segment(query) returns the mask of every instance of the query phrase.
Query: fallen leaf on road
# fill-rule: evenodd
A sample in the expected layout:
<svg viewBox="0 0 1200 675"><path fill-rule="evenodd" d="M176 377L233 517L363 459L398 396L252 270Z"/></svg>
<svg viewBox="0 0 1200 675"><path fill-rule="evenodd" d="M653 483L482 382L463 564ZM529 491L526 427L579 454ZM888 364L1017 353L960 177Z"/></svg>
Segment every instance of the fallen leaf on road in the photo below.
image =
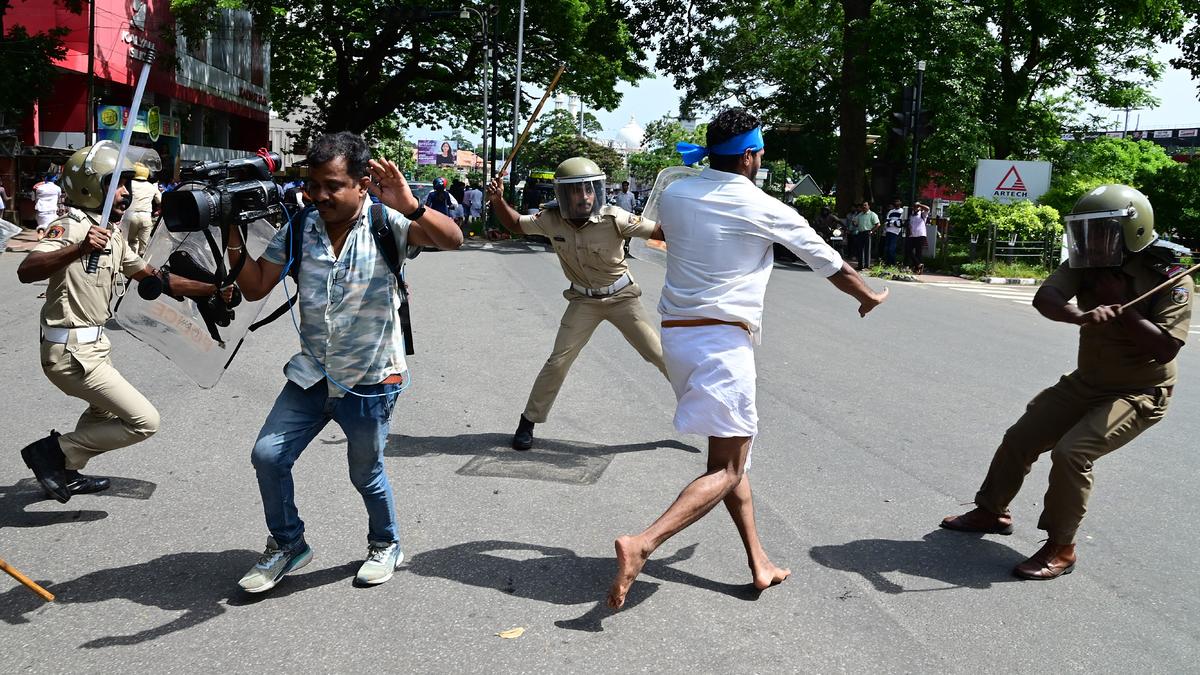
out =
<svg viewBox="0 0 1200 675"><path fill-rule="evenodd" d="M497 636L506 639L515 639L520 637L525 631L524 627L517 627L496 633Z"/></svg>

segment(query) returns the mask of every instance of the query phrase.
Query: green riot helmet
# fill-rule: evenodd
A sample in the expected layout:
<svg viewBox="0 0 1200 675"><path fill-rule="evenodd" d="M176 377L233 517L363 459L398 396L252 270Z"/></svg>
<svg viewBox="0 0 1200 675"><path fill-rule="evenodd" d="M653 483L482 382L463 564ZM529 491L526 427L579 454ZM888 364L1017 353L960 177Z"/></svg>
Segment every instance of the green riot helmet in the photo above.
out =
<svg viewBox="0 0 1200 675"><path fill-rule="evenodd" d="M1135 253L1144 249L1156 239L1153 210L1149 200L1138 190L1122 184L1108 184L1099 186L1079 199L1070 213L1064 219L1068 243L1069 263L1072 268L1117 267L1124 263L1125 252Z"/></svg>
<svg viewBox="0 0 1200 675"><path fill-rule="evenodd" d="M64 167L63 178L63 189L67 200L75 206L88 211L101 211L110 178L116 169L120 146L111 141L104 140L78 150L68 159ZM135 169L133 164L127 157L120 172L120 179L129 180L133 178Z"/></svg>
<svg viewBox="0 0 1200 675"><path fill-rule="evenodd" d="M583 157L572 157L559 164L554 174L554 187L560 213L566 220L586 220L599 213L604 201L605 191L605 174L594 161Z"/></svg>

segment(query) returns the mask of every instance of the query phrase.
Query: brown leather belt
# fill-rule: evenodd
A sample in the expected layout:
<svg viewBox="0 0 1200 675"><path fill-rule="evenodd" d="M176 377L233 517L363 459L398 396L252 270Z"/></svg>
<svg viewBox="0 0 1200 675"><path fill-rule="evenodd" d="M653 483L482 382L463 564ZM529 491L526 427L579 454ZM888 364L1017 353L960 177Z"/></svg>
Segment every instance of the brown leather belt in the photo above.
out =
<svg viewBox="0 0 1200 675"><path fill-rule="evenodd" d="M382 380L379 384L404 384L404 374L394 374L389 376Z"/></svg>
<svg viewBox="0 0 1200 675"><path fill-rule="evenodd" d="M751 334L751 329L746 323L738 321L731 321L708 318L665 320L661 324L663 328L704 326L715 325L730 325L739 327Z"/></svg>

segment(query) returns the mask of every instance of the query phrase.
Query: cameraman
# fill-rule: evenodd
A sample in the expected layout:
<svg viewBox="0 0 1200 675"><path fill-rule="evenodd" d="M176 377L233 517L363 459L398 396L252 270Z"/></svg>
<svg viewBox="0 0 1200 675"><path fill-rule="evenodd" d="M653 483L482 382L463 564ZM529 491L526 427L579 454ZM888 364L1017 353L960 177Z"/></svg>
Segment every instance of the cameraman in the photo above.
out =
<svg viewBox="0 0 1200 675"><path fill-rule="evenodd" d="M277 234L258 260L248 259L237 280L245 297L251 301L267 296L290 265L299 265L298 289L301 349L284 367L287 382L267 417L252 452L270 537L257 563L238 582L243 589L254 594L272 589L284 575L307 564L313 555L295 504L292 466L309 443L330 420L337 422L347 435L350 478L364 500L368 516L368 554L355 579L366 586L386 582L402 559L392 492L382 461L393 405L408 378L399 315L398 281L378 248L369 224L368 191L380 197L399 252L423 246L454 250L462 244L462 233L449 217L420 205L394 163L371 161L368 146L361 137L346 131L318 137L307 154L310 172L305 191L316 207ZM244 253L237 228L229 228L230 265L236 266ZM302 228L301 259L289 260L289 228Z"/></svg>
<svg viewBox="0 0 1200 675"><path fill-rule="evenodd" d="M62 435L52 431L50 435L25 447L20 453L48 496L65 503L75 494L97 492L109 487L110 480L78 473L93 456L145 440L159 429L159 414L150 402L120 375L111 362L109 341L103 327L111 315L110 306L118 272L137 281L159 273L133 252L124 237L100 224L102 201L114 173L120 182L109 217L110 224L120 222L129 204L129 181L135 170L129 161L117 172L118 146L107 140L76 151L67 162L63 181L65 196L73 208L48 224L45 234L16 271L22 283L49 280L41 316L41 365L46 377L65 393L90 403L72 432ZM173 275L169 283L173 290L190 295L214 294L215 286ZM100 253L97 270L90 274L86 269L91 253Z"/></svg>

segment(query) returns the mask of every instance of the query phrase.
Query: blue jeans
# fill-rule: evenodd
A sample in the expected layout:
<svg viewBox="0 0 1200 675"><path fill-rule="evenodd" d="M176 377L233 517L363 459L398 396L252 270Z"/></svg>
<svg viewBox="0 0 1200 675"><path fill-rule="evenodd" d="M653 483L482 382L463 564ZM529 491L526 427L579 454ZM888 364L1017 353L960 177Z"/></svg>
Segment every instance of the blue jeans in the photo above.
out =
<svg viewBox="0 0 1200 675"><path fill-rule="evenodd" d="M339 398L330 398L325 380L305 390L289 380L278 397L263 426L252 452L251 460L256 471L268 529L278 545L284 547L297 543L303 537L304 525L295 506L292 467L302 452L330 420L337 422L347 436L349 473L352 482L362 496L369 518L368 542L390 543L399 541L392 490L383 466L382 457L388 434L390 417L401 385L357 385L352 390L362 394L391 393L387 395L367 398L347 394Z"/></svg>
<svg viewBox="0 0 1200 675"><path fill-rule="evenodd" d="M895 266L897 258L897 250L900 237L900 233L893 233L885 232L884 251L884 256L886 264Z"/></svg>

